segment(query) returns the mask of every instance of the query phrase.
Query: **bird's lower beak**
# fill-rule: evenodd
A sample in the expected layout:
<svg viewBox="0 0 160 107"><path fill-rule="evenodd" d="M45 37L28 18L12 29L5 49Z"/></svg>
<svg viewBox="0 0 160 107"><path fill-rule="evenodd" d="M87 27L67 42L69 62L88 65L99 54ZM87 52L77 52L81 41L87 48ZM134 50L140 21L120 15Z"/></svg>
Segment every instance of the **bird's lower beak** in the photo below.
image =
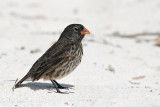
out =
<svg viewBox="0 0 160 107"><path fill-rule="evenodd" d="M91 34L90 33L85 27L84 27L82 31L81 30L81 35Z"/></svg>

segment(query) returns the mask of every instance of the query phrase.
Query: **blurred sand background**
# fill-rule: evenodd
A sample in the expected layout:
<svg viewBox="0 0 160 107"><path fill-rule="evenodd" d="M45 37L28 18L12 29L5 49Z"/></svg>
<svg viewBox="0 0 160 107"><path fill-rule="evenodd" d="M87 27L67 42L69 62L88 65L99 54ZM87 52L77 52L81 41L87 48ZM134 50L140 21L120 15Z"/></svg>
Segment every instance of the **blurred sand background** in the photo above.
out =
<svg viewBox="0 0 160 107"><path fill-rule="evenodd" d="M76 0L0 0L0 91L0 107L26 107L31 106L38 107L64 107L62 106L71 107L69 106L78 107L160 107L160 48L154 40L160 35L160 0ZM29 82L24 82L22 86L13 92L11 88L12 88L16 79L17 78L21 79L28 71L36 60L58 39L60 34L67 25L73 23L78 23L82 24L91 31L91 35L87 35L83 41L84 51L84 56L80 65L73 73L63 79L57 81L64 86L69 86L73 85L76 86L68 90L61 90L71 93L69 94L58 94L50 81L45 81L41 80L33 83Z"/></svg>

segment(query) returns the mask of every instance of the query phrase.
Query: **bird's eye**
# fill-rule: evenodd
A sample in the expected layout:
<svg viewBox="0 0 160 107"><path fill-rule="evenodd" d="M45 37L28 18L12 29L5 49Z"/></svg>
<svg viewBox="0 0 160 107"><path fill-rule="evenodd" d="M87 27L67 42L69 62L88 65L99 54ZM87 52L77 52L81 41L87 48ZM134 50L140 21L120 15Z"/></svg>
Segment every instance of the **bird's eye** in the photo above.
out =
<svg viewBox="0 0 160 107"><path fill-rule="evenodd" d="M76 27L73 29L76 31L78 31L78 28Z"/></svg>

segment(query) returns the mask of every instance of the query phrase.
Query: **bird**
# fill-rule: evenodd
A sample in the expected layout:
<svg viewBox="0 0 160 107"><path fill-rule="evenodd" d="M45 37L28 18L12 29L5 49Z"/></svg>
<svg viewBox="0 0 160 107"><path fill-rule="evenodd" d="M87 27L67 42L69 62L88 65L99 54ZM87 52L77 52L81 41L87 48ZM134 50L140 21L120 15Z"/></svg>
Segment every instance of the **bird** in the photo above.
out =
<svg viewBox="0 0 160 107"><path fill-rule="evenodd" d="M90 34L89 30L85 28L82 24L71 24L67 26L61 34L58 40L34 63L28 73L19 81L17 80L14 85L13 89L15 89L19 87L23 81L33 81L31 82L37 81L40 79L50 80L51 82L54 86L58 94L59 93L64 93L59 90L59 89L63 89L66 88L59 84L56 80L64 77L71 73L71 72L75 70L75 69L80 63L82 59L83 53L82 39L84 38L86 34Z"/></svg>

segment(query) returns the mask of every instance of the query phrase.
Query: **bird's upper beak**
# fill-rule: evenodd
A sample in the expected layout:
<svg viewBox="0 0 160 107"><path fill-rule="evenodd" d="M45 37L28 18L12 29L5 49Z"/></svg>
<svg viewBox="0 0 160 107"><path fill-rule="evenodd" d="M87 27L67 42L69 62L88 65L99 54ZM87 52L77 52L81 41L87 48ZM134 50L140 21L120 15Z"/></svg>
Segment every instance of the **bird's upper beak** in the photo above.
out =
<svg viewBox="0 0 160 107"><path fill-rule="evenodd" d="M91 34L90 33L85 27L84 27L82 31L81 30L81 35Z"/></svg>

